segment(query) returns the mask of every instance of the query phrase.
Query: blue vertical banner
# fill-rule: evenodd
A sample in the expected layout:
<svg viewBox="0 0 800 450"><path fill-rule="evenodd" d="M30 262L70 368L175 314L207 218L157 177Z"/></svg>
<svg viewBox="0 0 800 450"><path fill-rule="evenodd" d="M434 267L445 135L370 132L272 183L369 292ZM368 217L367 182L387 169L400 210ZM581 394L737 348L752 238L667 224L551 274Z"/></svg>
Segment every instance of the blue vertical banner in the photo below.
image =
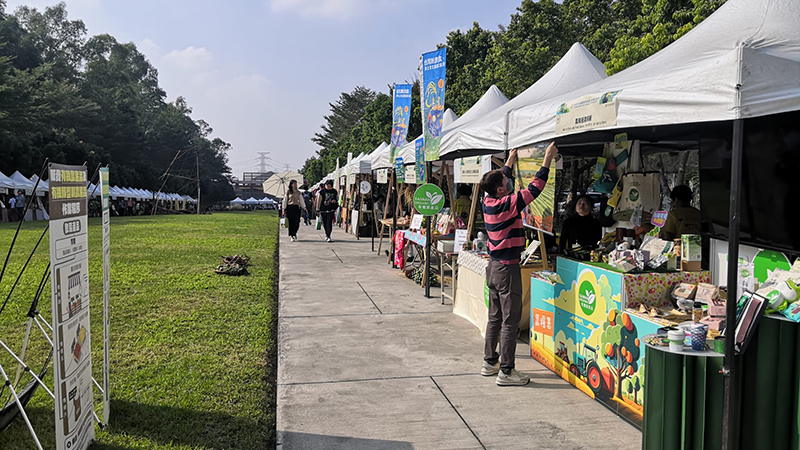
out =
<svg viewBox="0 0 800 450"><path fill-rule="evenodd" d="M412 84L399 84L394 87L392 130L390 144L390 161L394 161L397 155L397 152L406 142L411 110L412 92Z"/></svg>
<svg viewBox="0 0 800 450"><path fill-rule="evenodd" d="M446 48L442 48L436 51L422 54L422 66L421 93L423 132L425 148L426 161L434 161L439 159L439 147L440 143L445 100L446 68Z"/></svg>
<svg viewBox="0 0 800 450"><path fill-rule="evenodd" d="M398 157L395 161L395 175L397 183L404 183L404 161L402 157Z"/></svg>
<svg viewBox="0 0 800 450"><path fill-rule="evenodd" d="M426 170L425 157L424 138L420 136L415 142L415 168L416 172L417 184L423 184L427 183L427 175Z"/></svg>

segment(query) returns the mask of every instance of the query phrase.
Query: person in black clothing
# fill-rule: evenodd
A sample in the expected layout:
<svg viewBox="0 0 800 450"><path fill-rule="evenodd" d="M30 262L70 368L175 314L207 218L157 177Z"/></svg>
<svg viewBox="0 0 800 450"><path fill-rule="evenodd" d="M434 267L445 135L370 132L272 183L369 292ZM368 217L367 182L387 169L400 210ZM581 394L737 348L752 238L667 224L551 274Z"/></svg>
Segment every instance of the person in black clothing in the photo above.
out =
<svg viewBox="0 0 800 450"><path fill-rule="evenodd" d="M566 220L562 227L561 237L559 241L559 253L563 254L567 251L572 249L576 244L585 249L595 248L598 242L602 237L602 227L599 221L591 215L593 207L593 200L588 196L580 196L576 204L576 215Z"/></svg>
<svg viewBox="0 0 800 450"><path fill-rule="evenodd" d="M331 235L336 210L339 206L338 201L338 192L333 187L333 180L329 180L325 182L325 187L319 192L317 200L317 210L321 216L325 232L327 242L332 242Z"/></svg>

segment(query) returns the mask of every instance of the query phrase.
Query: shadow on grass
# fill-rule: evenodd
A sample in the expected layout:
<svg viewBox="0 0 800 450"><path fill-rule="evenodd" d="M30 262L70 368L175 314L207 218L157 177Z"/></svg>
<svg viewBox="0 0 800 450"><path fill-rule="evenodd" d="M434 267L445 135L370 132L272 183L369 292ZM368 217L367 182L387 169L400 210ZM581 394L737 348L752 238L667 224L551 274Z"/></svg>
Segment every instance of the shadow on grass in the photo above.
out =
<svg viewBox="0 0 800 450"><path fill-rule="evenodd" d="M411 443L402 441L393 441L347 437L322 435L317 434L290 432L283 432L279 434L279 441L276 448L280 450L307 449L320 449L333 450L337 449L348 450L406 450L415 448Z"/></svg>
<svg viewBox="0 0 800 450"><path fill-rule="evenodd" d="M115 399L112 403L112 413L109 425L105 430L111 443L95 442L90 449L121 449L129 447L113 443L116 437L122 436L149 440L158 445L183 445L191 447L212 448L261 449L269 448L270 442L269 423L230 415L225 413L199 411L167 406L154 406Z"/></svg>

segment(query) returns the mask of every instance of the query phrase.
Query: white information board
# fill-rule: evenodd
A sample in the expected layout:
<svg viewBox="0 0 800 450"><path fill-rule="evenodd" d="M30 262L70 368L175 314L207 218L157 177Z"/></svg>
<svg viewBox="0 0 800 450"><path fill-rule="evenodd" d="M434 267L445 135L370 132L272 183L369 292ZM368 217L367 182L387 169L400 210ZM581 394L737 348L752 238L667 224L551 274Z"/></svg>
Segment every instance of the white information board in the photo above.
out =
<svg viewBox="0 0 800 450"><path fill-rule="evenodd" d="M50 204L50 250L52 317L54 356L55 434L57 450L85 450L95 437L93 413L93 397L88 272L87 172L84 166L49 165Z"/></svg>

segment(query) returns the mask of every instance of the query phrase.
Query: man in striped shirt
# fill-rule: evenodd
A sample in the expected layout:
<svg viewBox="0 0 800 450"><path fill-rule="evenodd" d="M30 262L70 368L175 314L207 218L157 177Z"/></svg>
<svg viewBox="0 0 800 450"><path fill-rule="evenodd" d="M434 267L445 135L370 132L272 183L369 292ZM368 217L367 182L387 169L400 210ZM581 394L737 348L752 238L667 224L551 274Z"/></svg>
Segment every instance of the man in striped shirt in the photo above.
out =
<svg viewBox="0 0 800 450"><path fill-rule="evenodd" d="M485 376L497 375L496 383L501 386L527 384L530 378L515 371L516 336L522 314L522 284L519 258L525 247L525 235L520 212L537 197L545 187L551 163L558 151L553 142L547 148L542 166L526 189L514 192L513 167L517 159L517 149L510 150L505 167L485 174L481 182L481 187L487 194L483 201L483 213L488 235L488 247L490 258L486 276L489 293L489 315L485 338L485 354L481 374ZM500 354L496 351L499 338Z"/></svg>

